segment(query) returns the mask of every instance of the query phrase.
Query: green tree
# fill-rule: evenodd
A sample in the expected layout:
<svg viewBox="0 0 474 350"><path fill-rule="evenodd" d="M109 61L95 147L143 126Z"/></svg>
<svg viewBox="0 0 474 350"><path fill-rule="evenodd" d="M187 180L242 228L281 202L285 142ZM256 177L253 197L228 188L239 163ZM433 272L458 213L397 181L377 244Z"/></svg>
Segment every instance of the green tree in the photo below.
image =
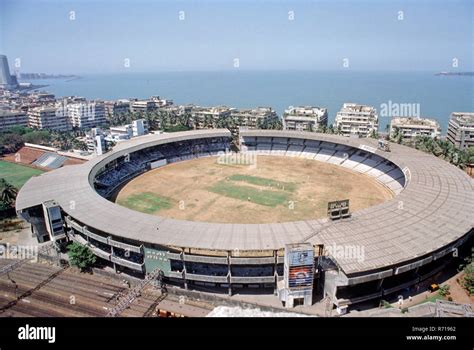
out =
<svg viewBox="0 0 474 350"><path fill-rule="evenodd" d="M73 266L77 266L82 271L89 269L96 261L96 257L88 247L75 242L73 242L67 247L70 263Z"/></svg>
<svg viewBox="0 0 474 350"><path fill-rule="evenodd" d="M439 292L439 296L440 295L444 297L450 294L450 286L445 284L445 285L440 286Z"/></svg>
<svg viewBox="0 0 474 350"><path fill-rule="evenodd" d="M396 126L393 129L392 137L392 141L397 143L398 144L402 144L403 138L403 134L400 128Z"/></svg>
<svg viewBox="0 0 474 350"><path fill-rule="evenodd" d="M3 205L3 207L10 208L14 205L15 201L18 191L15 187L2 178L1 180L0 178L0 198L1 202Z"/></svg>
<svg viewBox="0 0 474 350"><path fill-rule="evenodd" d="M22 135L14 133L7 133L0 136L0 145L3 145L5 154L6 153L13 153L23 146L24 142L24 139Z"/></svg>
<svg viewBox="0 0 474 350"><path fill-rule="evenodd" d="M14 126L9 129L8 130L9 133L11 133L19 135L23 135L32 131L34 130L32 129L24 126L20 126L16 125L18 126Z"/></svg>
<svg viewBox="0 0 474 350"><path fill-rule="evenodd" d="M461 266L461 267L463 271L464 275L460 283L463 288L465 288L469 295L474 295L474 253L472 256L465 259L466 263L465 265Z"/></svg>
<svg viewBox="0 0 474 350"><path fill-rule="evenodd" d="M190 127L182 125L171 125L173 126L169 126L162 130L165 132L173 132L186 131L190 130Z"/></svg>
<svg viewBox="0 0 474 350"><path fill-rule="evenodd" d="M24 135L23 136L25 142L30 143L46 145L48 145L52 137L50 131L46 130L36 130L31 132Z"/></svg>

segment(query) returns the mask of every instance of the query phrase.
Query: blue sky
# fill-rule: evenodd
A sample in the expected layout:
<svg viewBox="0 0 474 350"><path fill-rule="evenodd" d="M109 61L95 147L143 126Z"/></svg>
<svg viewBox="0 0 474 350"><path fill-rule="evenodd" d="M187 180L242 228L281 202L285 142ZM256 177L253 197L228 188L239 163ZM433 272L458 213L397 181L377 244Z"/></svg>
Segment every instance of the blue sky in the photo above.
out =
<svg viewBox="0 0 474 350"><path fill-rule="evenodd" d="M8 55L11 66L15 58L21 58L21 72L78 73L152 72L174 70L219 70L234 69L234 59L239 58L240 69L270 69L335 70L343 68L343 59L348 58L350 70L454 70L467 71L474 70L474 1L377 1L373 0L331 1L264 1L230 0L210 1L174 0L162 1L140 0L117 1L13 0L0 0L0 53ZM458 58L459 67L453 69L451 61ZM69 20L70 10L75 12L75 20ZM289 11L294 11L294 20L289 20ZM403 11L404 20L398 20L399 11ZM125 58L130 60L130 67L124 67ZM185 19L179 20L180 11L184 11Z"/></svg>

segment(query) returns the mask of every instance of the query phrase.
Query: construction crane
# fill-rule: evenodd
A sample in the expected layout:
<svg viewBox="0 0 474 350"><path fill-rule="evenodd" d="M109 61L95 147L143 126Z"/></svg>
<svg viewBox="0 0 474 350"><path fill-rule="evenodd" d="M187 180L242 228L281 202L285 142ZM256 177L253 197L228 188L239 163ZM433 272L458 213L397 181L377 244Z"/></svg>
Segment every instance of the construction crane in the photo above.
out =
<svg viewBox="0 0 474 350"><path fill-rule="evenodd" d="M33 259L36 256L32 256L30 257L29 257L17 260L10 264L4 266L0 268L0 276L2 276L14 270ZM54 242L50 242L40 247L37 252L37 256L38 256L42 253L49 253L50 249L54 246Z"/></svg>
<svg viewBox="0 0 474 350"><path fill-rule="evenodd" d="M162 282L163 272L157 268L146 275L144 279L138 284L134 287L124 296L120 299L115 307L108 312L107 317L116 317L120 315L123 311L127 309L134 300L141 295L141 291L149 284L157 278L159 278L160 285L163 290L164 286Z"/></svg>

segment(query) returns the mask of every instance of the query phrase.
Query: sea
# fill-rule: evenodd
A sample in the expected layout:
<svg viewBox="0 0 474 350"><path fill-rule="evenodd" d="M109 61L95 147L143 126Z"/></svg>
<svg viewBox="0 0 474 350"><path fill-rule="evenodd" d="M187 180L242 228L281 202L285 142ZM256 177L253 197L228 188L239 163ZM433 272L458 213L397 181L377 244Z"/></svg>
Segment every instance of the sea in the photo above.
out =
<svg viewBox="0 0 474 350"><path fill-rule="evenodd" d="M333 122L336 114L344 102L351 102L375 106L379 112L386 111L379 118L379 130L384 131L391 118L413 112L421 116L438 120L442 128L442 134L446 133L451 112L474 112L474 76L436 76L436 72L356 71L302 71L296 70L274 71L252 71L236 69L232 71L171 72L139 73L131 72L116 74L85 74L73 79L51 79L30 81L36 84L49 85L41 90L53 93L58 97L75 95L93 99L147 98L154 95L173 100L175 104L192 104L204 106L224 105L239 108L251 108L259 106L271 106L281 115L288 106L308 105L328 108L329 122Z"/></svg>

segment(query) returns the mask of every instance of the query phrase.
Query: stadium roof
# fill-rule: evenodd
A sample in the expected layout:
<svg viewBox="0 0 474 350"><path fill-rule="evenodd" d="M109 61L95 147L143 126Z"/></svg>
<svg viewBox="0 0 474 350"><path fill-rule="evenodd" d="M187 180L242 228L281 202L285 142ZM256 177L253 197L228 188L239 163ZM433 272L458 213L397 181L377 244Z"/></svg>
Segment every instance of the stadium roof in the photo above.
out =
<svg viewBox="0 0 474 350"><path fill-rule="evenodd" d="M355 212L350 219L332 222L326 219L266 224L244 224L210 223L178 220L141 213L115 204L97 194L90 184L99 168L114 159L128 153L159 144L197 138L231 136L228 130L203 130L141 137L119 145L111 152L80 165L68 166L31 178L19 192L16 205L18 211L38 205L47 200L56 200L67 214L91 228L133 240L168 246L221 250L256 250L279 249L290 243L307 242L329 246L364 246L364 259L335 259L346 275L398 265L434 252L465 236L474 226L474 180L458 168L431 155L397 144L391 145L391 153L377 150L377 140L348 138L341 136L305 132L260 130L241 131L241 136L256 136L302 138L333 142L371 151L390 160L402 169L406 177L405 189L397 196L386 202Z"/></svg>

